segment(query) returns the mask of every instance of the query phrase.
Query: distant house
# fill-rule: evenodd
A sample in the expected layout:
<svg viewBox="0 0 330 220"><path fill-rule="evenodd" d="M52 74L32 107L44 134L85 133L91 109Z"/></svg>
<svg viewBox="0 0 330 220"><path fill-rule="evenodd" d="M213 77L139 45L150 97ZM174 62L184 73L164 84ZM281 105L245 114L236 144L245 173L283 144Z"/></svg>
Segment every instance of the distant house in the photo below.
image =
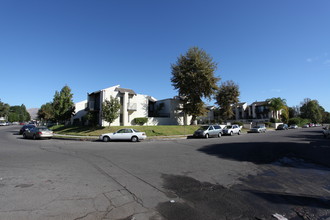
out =
<svg viewBox="0 0 330 220"><path fill-rule="evenodd" d="M114 86L87 94L87 100L82 102L76 103L76 114L72 118L72 123L77 122L82 122L84 117L89 111L96 115L98 125L103 126L107 126L110 124L101 118L102 112L102 104L105 100L109 100L111 96L118 99L121 105L120 116L110 125L115 126L127 126L134 125L134 118L144 117L148 118L147 125L179 125L185 123L189 117L185 115L182 110L182 100L176 97L170 99L158 100L151 96L138 94L131 89L121 88L119 85Z"/></svg>

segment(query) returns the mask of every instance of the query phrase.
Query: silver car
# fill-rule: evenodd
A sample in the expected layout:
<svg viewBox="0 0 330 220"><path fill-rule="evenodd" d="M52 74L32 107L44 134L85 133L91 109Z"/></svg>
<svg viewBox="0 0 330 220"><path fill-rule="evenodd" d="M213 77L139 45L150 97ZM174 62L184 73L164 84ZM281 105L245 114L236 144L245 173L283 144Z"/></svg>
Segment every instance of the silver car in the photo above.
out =
<svg viewBox="0 0 330 220"><path fill-rule="evenodd" d="M267 129L266 129L265 125L261 124L263 125L257 125L252 128L251 128L249 132L252 133L265 133Z"/></svg>
<svg viewBox="0 0 330 220"><path fill-rule="evenodd" d="M209 125L205 126L201 126L198 130L196 130L193 135L195 137L202 137L206 138L213 137L221 137L222 133L222 130L220 126L218 125Z"/></svg>
<svg viewBox="0 0 330 220"><path fill-rule="evenodd" d="M146 139L147 137L145 132L140 132L134 129L130 128L123 128L125 129L121 129L116 132L103 134L99 136L99 140L106 142L110 141L111 140L130 140L133 142L135 142Z"/></svg>
<svg viewBox="0 0 330 220"><path fill-rule="evenodd" d="M28 128L23 132L23 138L28 138L37 139L46 138L51 139L53 136L53 131L52 131L46 127L42 126L38 127L34 127Z"/></svg>

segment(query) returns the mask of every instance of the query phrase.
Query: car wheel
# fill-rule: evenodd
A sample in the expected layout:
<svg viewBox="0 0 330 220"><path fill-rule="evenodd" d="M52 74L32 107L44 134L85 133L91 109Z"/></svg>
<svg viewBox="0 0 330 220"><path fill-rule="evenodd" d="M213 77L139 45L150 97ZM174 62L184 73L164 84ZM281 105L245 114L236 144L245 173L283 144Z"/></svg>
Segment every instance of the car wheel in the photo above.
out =
<svg viewBox="0 0 330 220"><path fill-rule="evenodd" d="M241 131L238 131L238 135L242 134L241 133Z"/></svg>
<svg viewBox="0 0 330 220"><path fill-rule="evenodd" d="M137 142L138 141L138 137L134 136L131 138L132 143L133 142Z"/></svg>
<svg viewBox="0 0 330 220"><path fill-rule="evenodd" d="M27 137L25 133L23 133L23 138L26 139Z"/></svg>
<svg viewBox="0 0 330 220"><path fill-rule="evenodd" d="M110 137L106 136L104 136L102 140L104 141L102 142L109 142L110 141Z"/></svg>
<svg viewBox="0 0 330 220"><path fill-rule="evenodd" d="M205 134L205 138L208 139L209 138L209 134Z"/></svg>
<svg viewBox="0 0 330 220"><path fill-rule="evenodd" d="M36 140L37 139L35 133L33 136L33 140Z"/></svg>
<svg viewBox="0 0 330 220"><path fill-rule="evenodd" d="M231 131L230 133L231 137L233 135L233 131Z"/></svg>
<svg viewBox="0 0 330 220"><path fill-rule="evenodd" d="M222 134L220 133L222 132L218 133L218 137L221 138Z"/></svg>

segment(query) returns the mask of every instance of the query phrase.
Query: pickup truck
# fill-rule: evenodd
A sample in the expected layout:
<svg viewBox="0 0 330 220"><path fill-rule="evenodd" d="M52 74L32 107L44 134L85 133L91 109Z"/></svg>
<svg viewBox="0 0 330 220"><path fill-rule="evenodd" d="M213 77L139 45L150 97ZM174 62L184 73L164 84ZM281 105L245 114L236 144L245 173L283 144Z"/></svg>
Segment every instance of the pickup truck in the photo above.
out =
<svg viewBox="0 0 330 220"><path fill-rule="evenodd" d="M231 135L236 134L240 135L241 131L241 126L240 126L236 124L232 124L234 125L229 125L224 128L223 130L223 134L226 135Z"/></svg>

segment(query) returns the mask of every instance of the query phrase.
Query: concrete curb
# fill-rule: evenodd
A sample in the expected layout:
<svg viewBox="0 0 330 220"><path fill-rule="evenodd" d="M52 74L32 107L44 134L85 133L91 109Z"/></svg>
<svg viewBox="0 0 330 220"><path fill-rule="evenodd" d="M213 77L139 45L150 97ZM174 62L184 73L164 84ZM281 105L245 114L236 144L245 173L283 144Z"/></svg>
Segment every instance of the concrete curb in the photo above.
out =
<svg viewBox="0 0 330 220"><path fill-rule="evenodd" d="M70 135L54 134L53 139L65 140L80 141L100 141L98 136L80 136ZM145 140L142 141L150 141L167 140L172 140L183 139L187 139L190 137L192 137L192 135L177 135L173 136L157 136L149 137Z"/></svg>

